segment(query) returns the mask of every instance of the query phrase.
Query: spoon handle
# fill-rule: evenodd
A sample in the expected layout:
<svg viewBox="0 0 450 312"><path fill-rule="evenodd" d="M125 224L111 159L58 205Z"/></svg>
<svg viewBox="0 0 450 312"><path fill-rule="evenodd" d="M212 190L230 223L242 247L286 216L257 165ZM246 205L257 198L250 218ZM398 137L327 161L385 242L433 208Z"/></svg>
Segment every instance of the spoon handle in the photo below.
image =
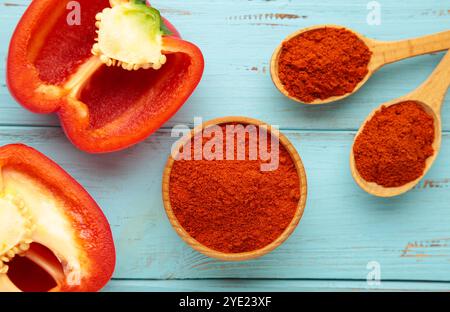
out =
<svg viewBox="0 0 450 312"><path fill-rule="evenodd" d="M417 89L413 93L413 98L426 103L430 106L437 111L439 111L441 107L447 92L450 86L450 50L443 58L440 63L433 72L427 80Z"/></svg>
<svg viewBox="0 0 450 312"><path fill-rule="evenodd" d="M417 38L399 41L388 42L372 40L371 48L373 52L373 61L371 62L374 70L376 70L386 64L392 63L407 58L429 53L446 50L450 49L450 30Z"/></svg>

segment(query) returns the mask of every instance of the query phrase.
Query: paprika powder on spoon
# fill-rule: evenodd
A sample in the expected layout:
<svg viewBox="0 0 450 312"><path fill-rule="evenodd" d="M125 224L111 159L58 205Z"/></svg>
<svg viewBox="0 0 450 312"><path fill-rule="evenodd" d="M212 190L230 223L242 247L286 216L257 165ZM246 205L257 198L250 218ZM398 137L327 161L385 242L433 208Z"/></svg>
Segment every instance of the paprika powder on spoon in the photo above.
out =
<svg viewBox="0 0 450 312"><path fill-rule="evenodd" d="M283 43L278 62L278 75L281 82L290 95L305 103L310 103L319 99L323 100L331 97L344 95L352 92L368 73L368 66L372 53L365 43L356 35L350 31L342 28L324 27L303 32L297 36Z"/></svg>
<svg viewBox="0 0 450 312"><path fill-rule="evenodd" d="M362 131L356 139L353 150L356 167L360 175L367 181L386 187L400 187L421 177L426 167L426 160L434 154L433 144L435 136L434 120L419 103L412 101L406 101L387 107L382 107L365 125Z"/></svg>

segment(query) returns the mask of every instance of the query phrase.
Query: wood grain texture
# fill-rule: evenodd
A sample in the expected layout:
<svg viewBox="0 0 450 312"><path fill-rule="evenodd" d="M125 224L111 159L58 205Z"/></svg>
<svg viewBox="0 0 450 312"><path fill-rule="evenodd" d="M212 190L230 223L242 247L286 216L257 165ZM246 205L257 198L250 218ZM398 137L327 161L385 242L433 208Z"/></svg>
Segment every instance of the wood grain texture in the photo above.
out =
<svg viewBox="0 0 450 312"><path fill-rule="evenodd" d="M161 197L161 181L164 168L173 139L168 130L161 130L143 143L123 152L107 155L88 155L77 150L66 139L55 116L43 116L31 114L16 104L7 91L4 72L8 41L16 24L30 0L0 0L0 145L22 141L40 150L56 161L83 184L103 208L111 223L116 243L118 258L115 279L105 290L337 290L366 289L367 263L374 260L380 262L382 279L396 281L383 283L387 289L448 290L450 278L450 161L450 97L446 98L442 113L444 131L441 152L432 169L416 188L404 196L388 200L373 197L360 190L351 178L348 159L355 131L368 114L380 104L406 94L421 84L440 61L442 53L418 57L387 66L376 73L357 94L339 103L318 107L303 107L284 98L272 84L268 68L271 54L282 39L299 28L326 23L345 25L369 37L381 40L398 40L450 29L450 8L447 1L440 0L382 1L382 25L369 27L366 23L366 1L354 0L337 1L243 0L159 0L152 1L181 31L185 38L198 44L203 50L206 60L206 71L199 88L178 114L165 127L181 123L193 124L193 116L202 116L205 120L235 114L256 118L279 126L301 154L308 176L309 195L305 214L300 225L287 242L271 254L254 261L227 263L208 258L188 247L175 233L165 215ZM220 278L248 278L252 280L231 282Z"/></svg>

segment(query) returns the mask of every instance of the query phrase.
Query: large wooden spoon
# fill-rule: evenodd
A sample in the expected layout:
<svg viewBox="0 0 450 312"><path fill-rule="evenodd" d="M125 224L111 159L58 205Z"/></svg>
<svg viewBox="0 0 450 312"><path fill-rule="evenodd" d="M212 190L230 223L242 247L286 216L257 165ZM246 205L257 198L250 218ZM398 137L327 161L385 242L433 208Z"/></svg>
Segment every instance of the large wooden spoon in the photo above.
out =
<svg viewBox="0 0 450 312"><path fill-rule="evenodd" d="M374 73L384 65L415 56L450 49L450 31L446 31L418 38L399 41L389 42L380 41L368 38L350 29L341 26L331 25L319 25L300 30L290 35L278 46L273 55L271 61L271 76L274 83L281 93L293 100L300 103L309 104L325 104L343 99L358 91ZM327 27L334 28L345 29L352 32L362 40L373 53L370 61L368 65L368 72L366 76L355 88L352 92L341 96L335 96L324 99L317 99L312 102L306 103L290 95L279 78L279 59L284 43L304 32Z"/></svg>
<svg viewBox="0 0 450 312"><path fill-rule="evenodd" d="M434 118L435 136L433 144L434 154L426 160L426 167L421 177L400 187L387 188L372 182L367 181L361 177L356 167L354 156L352 147L350 159L351 172L358 185L367 192L376 196L383 197L390 197L397 196L406 192L413 188L423 177L428 172L435 160L440 150L442 133L441 128L441 107L444 101L448 89L450 85L450 53L449 51L432 74L421 86L411 93L395 100L386 103L382 105L386 107L407 101L414 101L422 105L426 112ZM364 128L366 124L381 108L381 106L372 112L364 122L356 136L355 140Z"/></svg>

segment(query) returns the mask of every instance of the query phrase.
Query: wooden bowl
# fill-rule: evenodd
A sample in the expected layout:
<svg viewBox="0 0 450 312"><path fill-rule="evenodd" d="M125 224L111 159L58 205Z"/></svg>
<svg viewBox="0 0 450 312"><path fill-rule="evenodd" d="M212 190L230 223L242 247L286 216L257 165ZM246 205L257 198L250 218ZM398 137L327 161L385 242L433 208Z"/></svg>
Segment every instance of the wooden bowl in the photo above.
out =
<svg viewBox="0 0 450 312"><path fill-rule="evenodd" d="M238 253L226 253L214 250L202 244L192 237L182 226L178 221L172 209L170 201L170 177L172 168L175 160L170 156L166 165L163 175L162 189L163 201L166 212L171 223L175 230L184 241L194 249L210 257L226 261L243 261L258 258L272 251L283 243L287 239L297 226L303 214L306 203L307 193L307 182L305 170L301 159L295 148L287 138L282 134L277 135L271 132L270 126L258 120L242 117L225 117L209 121L194 129L180 141L177 150L192 139L193 135L210 126L230 123L251 124L260 127L265 127L274 137L278 137L280 142L288 152L294 163L298 173L299 178L300 198L295 214L291 222L280 236L270 244L260 249L248 252Z"/></svg>

